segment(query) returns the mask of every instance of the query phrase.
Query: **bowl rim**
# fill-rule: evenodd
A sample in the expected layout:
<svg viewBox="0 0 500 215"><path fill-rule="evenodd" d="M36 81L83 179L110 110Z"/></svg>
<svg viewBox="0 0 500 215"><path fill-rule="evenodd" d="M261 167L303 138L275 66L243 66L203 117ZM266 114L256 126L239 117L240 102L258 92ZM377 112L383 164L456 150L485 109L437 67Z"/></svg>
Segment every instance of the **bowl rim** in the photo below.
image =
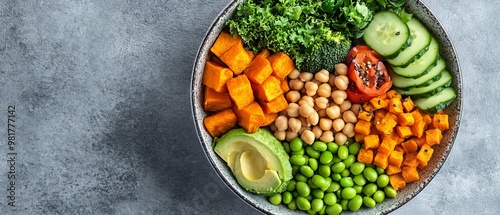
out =
<svg viewBox="0 0 500 215"><path fill-rule="evenodd" d="M426 17L437 23L439 31L443 31L441 35L450 47L453 62L456 66L456 72L452 72L454 77L453 81L456 81L457 90L457 97L453 103L455 103L456 113L454 117L455 125L449 129L453 129L448 144L444 150L444 156L437 160L438 164L430 173L425 180L423 180L419 186L403 199L395 204L380 211L381 214L386 214L394 211L406 204L424 190L427 185L431 182L441 169L448 157L459 133L463 110L463 94L462 73L456 49L445 28L435 14L431 11L427 5L420 0L409 0L422 7L430 16ZM220 11L210 25L197 51L192 70L190 88L190 102L193 122L195 126L197 137L205 155L211 166L215 171L217 175L232 192L244 202L260 212L267 214L274 214L264 208L258 205L240 193L238 189L232 186L228 178L224 177L222 171L218 169L215 162L209 153L204 140L202 133L204 128L197 122L200 118L196 110L197 99L196 95L196 76L201 74L197 74L197 69L197 65L205 62L202 58L202 51L207 44L211 33L224 18L228 13L232 13L239 3L246 0L232 0Z"/></svg>

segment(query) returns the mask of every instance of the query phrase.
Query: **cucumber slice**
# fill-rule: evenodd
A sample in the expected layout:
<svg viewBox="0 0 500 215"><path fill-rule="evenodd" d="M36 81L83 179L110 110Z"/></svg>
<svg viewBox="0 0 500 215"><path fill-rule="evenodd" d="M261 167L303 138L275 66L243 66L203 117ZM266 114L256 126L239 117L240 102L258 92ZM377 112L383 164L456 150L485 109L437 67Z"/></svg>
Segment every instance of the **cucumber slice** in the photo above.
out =
<svg viewBox="0 0 500 215"><path fill-rule="evenodd" d="M396 89L400 94L413 97L411 98L413 99L426 98L431 96L437 93L450 86L451 85L452 77L448 71L444 70L440 73L442 74L440 79L427 86L421 87L417 87L406 90Z"/></svg>
<svg viewBox="0 0 500 215"><path fill-rule="evenodd" d="M455 91L452 87L448 87L428 98L422 98L414 100L414 104L423 111L429 113L433 114L438 112L442 110L448 106L457 96L456 92Z"/></svg>
<svg viewBox="0 0 500 215"><path fill-rule="evenodd" d="M417 78L408 78L400 76L392 72L390 74L393 81L393 86L402 89L407 89L415 87L422 87L427 86L433 82L439 79L441 75L441 71L445 69L446 65L443 59L440 58L437 62L435 66L426 74Z"/></svg>
<svg viewBox="0 0 500 215"><path fill-rule="evenodd" d="M429 45L429 50L423 55L418 59L413 62L406 67L391 66L394 72L395 73L401 76L409 78L416 78L424 75L430 71L435 64L439 58L439 46L437 42L434 38L431 38L431 42Z"/></svg>
<svg viewBox="0 0 500 215"><path fill-rule="evenodd" d="M411 45L407 48L400 52L396 58L392 59L386 59L390 64L394 66L405 67L419 58L428 51L428 47L431 41L431 36L427 29L421 23L418 19L412 18L407 24L409 28L412 41Z"/></svg>
<svg viewBox="0 0 500 215"><path fill-rule="evenodd" d="M375 14L372 20L366 29L364 30L363 39L368 46L374 50L379 54L384 57L390 57L395 56L411 41L409 29L406 23L404 23L396 13L388 11L383 11Z"/></svg>

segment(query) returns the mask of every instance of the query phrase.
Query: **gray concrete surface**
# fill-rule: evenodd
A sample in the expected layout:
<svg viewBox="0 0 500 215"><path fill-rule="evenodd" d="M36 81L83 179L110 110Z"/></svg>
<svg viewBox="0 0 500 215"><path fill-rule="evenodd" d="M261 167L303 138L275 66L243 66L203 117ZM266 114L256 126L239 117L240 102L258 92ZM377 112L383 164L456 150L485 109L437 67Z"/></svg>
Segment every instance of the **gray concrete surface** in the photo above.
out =
<svg viewBox="0 0 500 215"><path fill-rule="evenodd" d="M205 33L214 18L230 0L99 1L95 0L77 1L67 0L39 1L27 0L23 1L1 0L0 6L0 158L0 214L259 214L230 192L216 175L204 156L196 136L189 106L189 88L192 65L197 50ZM498 214L500 210L500 160L498 115L500 73L498 67L500 25L496 13L500 8L498 1L443 0L439 1L423 0L442 22L455 44L462 65L465 97L462 125L454 147L447 161L433 181L417 197L392 214ZM8 108L15 105L15 123L15 148L11 151L8 145ZM15 181L15 207L9 206L9 197L10 181ZM9 152L16 152L15 164L9 161ZM15 180L8 179L11 168L15 170Z"/></svg>

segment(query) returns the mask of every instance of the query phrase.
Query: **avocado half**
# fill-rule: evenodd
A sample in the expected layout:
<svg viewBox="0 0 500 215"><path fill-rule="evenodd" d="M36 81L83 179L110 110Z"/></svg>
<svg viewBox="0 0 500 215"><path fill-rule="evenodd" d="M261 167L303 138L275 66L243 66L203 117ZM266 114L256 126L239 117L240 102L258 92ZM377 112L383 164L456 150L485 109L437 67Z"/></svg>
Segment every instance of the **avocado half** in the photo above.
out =
<svg viewBox="0 0 500 215"><path fill-rule="evenodd" d="M289 181L292 177L292 168L289 161L289 157L280 141L275 138L270 132L264 129L259 129L253 133L249 133L241 127L230 131L221 137L215 139L214 151L228 164L239 184L247 190L254 193L268 196L285 191Z"/></svg>

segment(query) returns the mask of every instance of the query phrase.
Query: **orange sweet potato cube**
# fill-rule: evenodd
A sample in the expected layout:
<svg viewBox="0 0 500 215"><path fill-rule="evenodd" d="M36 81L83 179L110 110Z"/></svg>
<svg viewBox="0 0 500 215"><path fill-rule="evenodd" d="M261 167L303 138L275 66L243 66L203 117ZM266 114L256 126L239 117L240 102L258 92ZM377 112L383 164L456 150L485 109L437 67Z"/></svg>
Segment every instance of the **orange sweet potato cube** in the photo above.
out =
<svg viewBox="0 0 500 215"><path fill-rule="evenodd" d="M232 102L230 97L228 93L226 92L218 92L211 88L207 87L205 87L204 100L204 107L205 111L212 112L220 111L223 110L228 109L232 107Z"/></svg>
<svg viewBox="0 0 500 215"><path fill-rule="evenodd" d="M391 175L393 175L401 172L401 167L397 166L396 166L389 164L387 168L386 169L386 174L390 176Z"/></svg>
<svg viewBox="0 0 500 215"><path fill-rule="evenodd" d="M358 120L372 121L370 120L373 118L373 114L369 112L365 111L360 111L358 114Z"/></svg>
<svg viewBox="0 0 500 215"><path fill-rule="evenodd" d="M236 115L238 118L238 124L245 129L248 133L252 133L254 132L264 123L265 117L264 113L262 109L259 104L255 101L254 101L240 110L235 109L234 111Z"/></svg>
<svg viewBox="0 0 500 215"><path fill-rule="evenodd" d="M214 44L210 49L212 53L219 57L228 50L235 44L241 41L241 37L234 37L229 33L224 31L220 33Z"/></svg>
<svg viewBox="0 0 500 215"><path fill-rule="evenodd" d="M398 151L393 151L389 156L388 160L389 164L389 165L393 165L399 167L400 167L403 161L403 154L405 153Z"/></svg>
<svg viewBox="0 0 500 215"><path fill-rule="evenodd" d="M395 98L401 99L402 97L400 93L395 90L390 90L386 93L388 95L386 96L390 99Z"/></svg>
<svg viewBox="0 0 500 215"><path fill-rule="evenodd" d="M230 130L236 126L238 119L237 117L231 109L226 109L204 118L204 125L208 132L212 137L218 137L226 133Z"/></svg>
<svg viewBox="0 0 500 215"><path fill-rule="evenodd" d="M375 156L373 160L373 164L383 169L386 169L389 163L388 164L388 159L389 155L387 155L378 151Z"/></svg>
<svg viewBox="0 0 500 215"><path fill-rule="evenodd" d="M419 138L424 134L425 124L425 122L421 120L422 121L417 121L412 125L410 126L413 134L414 135Z"/></svg>
<svg viewBox="0 0 500 215"><path fill-rule="evenodd" d="M414 121L413 114L409 113L402 113L398 115L398 121L399 125L406 126L410 126L414 124Z"/></svg>
<svg viewBox="0 0 500 215"><path fill-rule="evenodd" d="M393 152L395 147L397 144L397 142L391 138L386 138L388 137L384 138L383 139L379 147L378 148L378 153L381 153L387 156L388 156Z"/></svg>
<svg viewBox="0 0 500 215"><path fill-rule="evenodd" d="M271 101L279 96L283 94L283 92L281 88L281 81L277 79L277 78L273 76L269 76L262 84L253 84L252 86L255 92L254 92L256 96L259 100L267 102Z"/></svg>
<svg viewBox="0 0 500 215"><path fill-rule="evenodd" d="M267 59L270 55L270 51L267 49L263 49L257 54L256 58L258 56L260 56Z"/></svg>
<svg viewBox="0 0 500 215"><path fill-rule="evenodd" d="M355 133L355 134L354 138L356 142L360 142L364 140L364 138L366 135L359 133Z"/></svg>
<svg viewBox="0 0 500 215"><path fill-rule="evenodd" d="M295 65L292 59L286 54L282 52L278 52L280 53L275 53L269 56L268 59L270 62L273 69L273 75L280 79L281 80L288 76L288 75L295 67Z"/></svg>
<svg viewBox="0 0 500 215"><path fill-rule="evenodd" d="M289 92L290 90L288 82L288 79L286 78L282 80L281 81L281 85L280 85L282 90L284 94Z"/></svg>
<svg viewBox="0 0 500 215"><path fill-rule="evenodd" d="M431 158L434 151L434 149L430 146L426 144L424 144L419 151L416 157L419 162L418 168L424 168L426 167L428 162Z"/></svg>
<svg viewBox="0 0 500 215"><path fill-rule="evenodd" d="M374 154L373 150L362 148L361 148L358 153L357 158L358 161L362 163L369 164L371 164L373 161Z"/></svg>
<svg viewBox="0 0 500 215"><path fill-rule="evenodd" d="M376 97L370 100L370 103L375 110L381 109L385 109L387 108L389 104L389 100L385 99L381 99Z"/></svg>
<svg viewBox="0 0 500 215"><path fill-rule="evenodd" d="M227 92L226 84L228 80L232 78L233 76L233 72L229 69L210 61L206 61L204 71L202 83L206 86L213 89L218 92Z"/></svg>
<svg viewBox="0 0 500 215"><path fill-rule="evenodd" d="M402 175L406 182L408 183L419 180L419 174L416 167L412 166L404 166L402 169Z"/></svg>
<svg viewBox="0 0 500 215"><path fill-rule="evenodd" d="M407 138L413 135L413 134L410 127L408 126L396 126L396 130L399 136L399 137L403 138Z"/></svg>
<svg viewBox="0 0 500 215"><path fill-rule="evenodd" d="M442 135L441 130L440 130L436 128L434 129L430 129L426 131L425 132L426 143L430 146L432 146L440 143L443 136Z"/></svg>
<svg viewBox="0 0 500 215"><path fill-rule="evenodd" d="M445 130L449 129L449 124L448 115L446 114L435 114L432 119L432 125L433 127L441 130Z"/></svg>
<svg viewBox="0 0 500 215"><path fill-rule="evenodd" d="M268 126L272 124L278 116L278 114L276 113L272 113L268 114L264 112L264 119L262 124L261 127Z"/></svg>
<svg viewBox="0 0 500 215"><path fill-rule="evenodd" d="M257 55L259 56L255 57L248 67L244 70L244 74L246 74L249 80L253 83L257 84L261 84L271 75L273 70L272 69L271 65L267 59L262 57L262 56Z"/></svg>
<svg viewBox="0 0 500 215"><path fill-rule="evenodd" d="M282 94L276 98L268 102L261 101L260 103L265 113L269 114L273 113L277 113L284 110L288 107L288 103L284 95Z"/></svg>
<svg viewBox="0 0 500 215"><path fill-rule="evenodd" d="M401 144L401 145L406 153L410 153L417 152L418 148L418 146L414 139L411 139L406 141L402 143Z"/></svg>
<svg viewBox="0 0 500 215"><path fill-rule="evenodd" d="M394 174L389 176L389 180L391 185L396 191L401 189L405 187L406 186L406 182L401 173L397 174Z"/></svg>
<svg viewBox="0 0 500 215"><path fill-rule="evenodd" d="M406 153L404 157L403 164L405 166L417 167L419 163L419 161L417 159L417 154L415 153Z"/></svg>
<svg viewBox="0 0 500 215"><path fill-rule="evenodd" d="M410 97L407 97L403 99L403 104L402 102L404 109L404 111L407 112L407 113L412 111L415 106L413 102Z"/></svg>
<svg viewBox="0 0 500 215"><path fill-rule="evenodd" d="M229 94L234 103L234 104L238 110L240 110L254 101L255 98L253 92L250 82L245 74L243 74L229 80L227 83L227 87L229 92Z"/></svg>
<svg viewBox="0 0 500 215"><path fill-rule="evenodd" d="M384 119L378 124L376 124L376 127L379 132L384 134L388 135L392 132L394 128L397 124L397 123L394 119L390 119L384 120Z"/></svg>
<svg viewBox="0 0 500 215"><path fill-rule="evenodd" d="M395 98L390 98L388 108L389 106L389 112L393 113L397 115L403 113L403 109L404 109L400 98L394 97Z"/></svg>
<svg viewBox="0 0 500 215"><path fill-rule="evenodd" d="M360 133L365 135L369 135L370 133L371 127L371 123L367 121L361 120L360 120L356 123L355 127L355 131L356 133Z"/></svg>
<svg viewBox="0 0 500 215"><path fill-rule="evenodd" d="M380 143L379 137L380 136L371 134L369 135L364 136L363 140L364 144L364 148L367 149L377 149L379 147Z"/></svg>
<svg viewBox="0 0 500 215"><path fill-rule="evenodd" d="M235 75L238 75L242 73L244 69L248 67L252 61L252 55L248 53L245 49L242 41L240 41L233 45L233 46L220 56L220 60L221 60L233 71Z"/></svg>

